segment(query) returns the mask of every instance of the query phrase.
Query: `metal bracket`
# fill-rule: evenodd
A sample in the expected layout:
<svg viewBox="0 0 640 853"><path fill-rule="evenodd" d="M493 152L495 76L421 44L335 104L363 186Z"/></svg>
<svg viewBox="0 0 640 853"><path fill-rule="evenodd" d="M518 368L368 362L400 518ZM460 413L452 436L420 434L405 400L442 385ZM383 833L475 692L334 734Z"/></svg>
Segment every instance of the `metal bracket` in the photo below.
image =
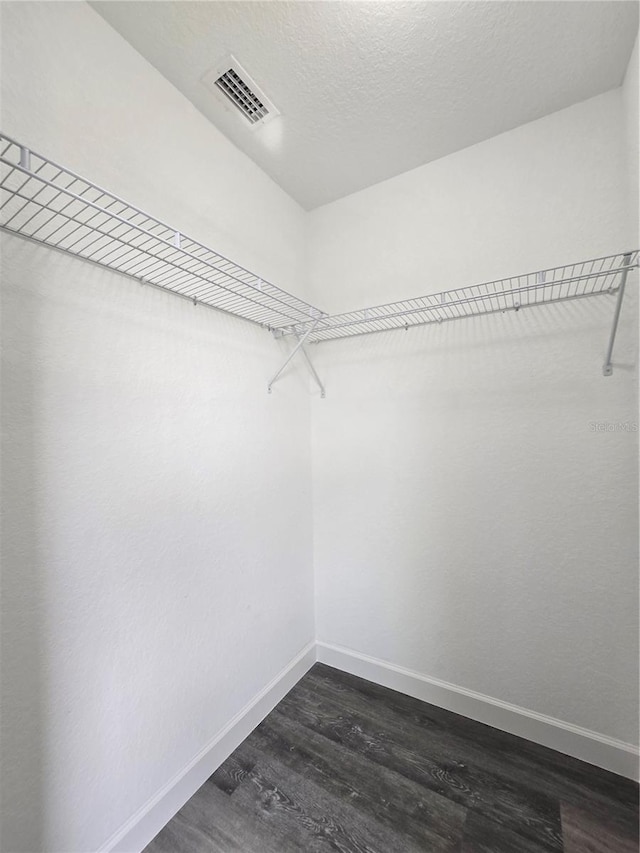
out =
<svg viewBox="0 0 640 853"><path fill-rule="evenodd" d="M20 167L28 171L31 171L31 154L30 150L25 147L20 147L20 158L19 163Z"/></svg>
<svg viewBox="0 0 640 853"><path fill-rule="evenodd" d="M620 282L618 290L618 296L614 313L611 331L604 364L603 369L603 376L611 376L613 372L612 357L615 340L628 273L630 269L631 254L625 254L623 260L624 267L622 269Z"/></svg>
<svg viewBox="0 0 640 853"><path fill-rule="evenodd" d="M272 393L272 386L298 351L302 353L312 376L317 384L321 392L321 397L325 398L325 389L304 347L305 342L312 333L319 322L319 317L312 324L302 336L296 335L298 342L294 348L289 354L279 369L272 378L268 384L268 393Z"/></svg>
<svg viewBox="0 0 640 853"><path fill-rule="evenodd" d="M312 376L319 388L321 393L321 398L325 398L326 395L325 388L318 375L304 346L301 346L300 350L304 357L310 372Z"/></svg>

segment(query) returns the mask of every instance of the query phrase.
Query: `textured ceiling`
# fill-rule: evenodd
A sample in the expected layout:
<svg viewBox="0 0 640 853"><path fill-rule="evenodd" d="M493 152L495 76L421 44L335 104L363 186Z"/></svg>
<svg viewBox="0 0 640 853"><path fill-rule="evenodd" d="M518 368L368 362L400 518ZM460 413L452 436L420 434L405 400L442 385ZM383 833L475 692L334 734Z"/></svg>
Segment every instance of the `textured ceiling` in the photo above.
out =
<svg viewBox="0 0 640 853"><path fill-rule="evenodd" d="M111 1L90 4L231 140L308 210L620 85L638 28L637 2L542 2L526 0L451 2L157 2ZM232 52L282 114L254 131L232 106L228 108L202 83L203 75Z"/></svg>

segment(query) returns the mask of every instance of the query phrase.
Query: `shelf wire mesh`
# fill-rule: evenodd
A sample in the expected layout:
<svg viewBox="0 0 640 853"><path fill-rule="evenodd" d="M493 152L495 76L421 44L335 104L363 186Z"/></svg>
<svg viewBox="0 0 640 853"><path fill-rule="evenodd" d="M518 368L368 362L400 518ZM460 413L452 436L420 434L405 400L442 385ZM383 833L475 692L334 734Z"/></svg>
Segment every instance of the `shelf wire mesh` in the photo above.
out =
<svg viewBox="0 0 640 853"><path fill-rule="evenodd" d="M527 307L617 292L623 271L638 267L638 251L630 251L512 277L377 306L329 316L321 318L308 338L310 343L420 325L443 322L462 318L521 309ZM302 335L311 326L308 322L282 330L282 334Z"/></svg>
<svg viewBox="0 0 640 853"><path fill-rule="evenodd" d="M273 329L320 318L325 315L314 307L124 201L65 168L25 148L9 137L0 134L0 228L95 263L191 300Z"/></svg>
<svg viewBox="0 0 640 853"><path fill-rule="evenodd" d="M307 341L316 342L506 311L555 302L617 292L623 271L638 266L638 251L617 254L330 316L296 297L65 168L29 150L12 139L0 133L0 228L129 276L182 297L237 316L274 330L277 335L303 336L314 325Z"/></svg>

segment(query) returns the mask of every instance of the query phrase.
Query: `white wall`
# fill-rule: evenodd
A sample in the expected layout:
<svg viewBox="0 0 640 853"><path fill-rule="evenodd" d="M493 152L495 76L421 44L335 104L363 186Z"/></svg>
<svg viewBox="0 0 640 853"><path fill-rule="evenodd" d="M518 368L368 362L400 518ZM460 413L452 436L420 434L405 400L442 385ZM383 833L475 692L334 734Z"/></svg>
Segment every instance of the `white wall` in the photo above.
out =
<svg viewBox="0 0 640 853"><path fill-rule="evenodd" d="M639 194L640 184L639 169L640 133L640 81L639 42L637 37L629 62L622 88L626 128L627 163L628 170L629 212L630 240L637 242L639 230Z"/></svg>
<svg viewBox="0 0 640 853"><path fill-rule="evenodd" d="M637 743L638 643L637 433L591 431L591 422L637 422L636 273L632 274L611 379L600 372L613 309L612 299L591 300L317 345L311 352L327 387L327 399L313 403L314 550L318 639L631 743ZM333 313L620 251L638 244L630 223L623 100L620 88L323 207L310 214L310 283L314 303Z"/></svg>
<svg viewBox="0 0 640 853"><path fill-rule="evenodd" d="M313 637L309 402L306 376L292 372L267 395L266 384L283 353L267 332L11 236L3 235L3 528L2 851L87 851L97 849L208 743ZM304 215L301 209L199 114L89 7L80 3L2 3L2 128L6 133L96 181L292 291L300 292L304 247Z"/></svg>

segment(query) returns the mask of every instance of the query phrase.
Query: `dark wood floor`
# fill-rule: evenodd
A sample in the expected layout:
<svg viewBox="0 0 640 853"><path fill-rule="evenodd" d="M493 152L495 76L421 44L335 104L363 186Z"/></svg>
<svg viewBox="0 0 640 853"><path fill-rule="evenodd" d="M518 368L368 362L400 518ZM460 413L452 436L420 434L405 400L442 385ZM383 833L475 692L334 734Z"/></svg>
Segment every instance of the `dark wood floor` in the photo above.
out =
<svg viewBox="0 0 640 853"><path fill-rule="evenodd" d="M337 851L344 853L522 853L638 853L638 786L630 781L555 752L331 668L317 663L147 847L145 853L278 853Z"/></svg>

